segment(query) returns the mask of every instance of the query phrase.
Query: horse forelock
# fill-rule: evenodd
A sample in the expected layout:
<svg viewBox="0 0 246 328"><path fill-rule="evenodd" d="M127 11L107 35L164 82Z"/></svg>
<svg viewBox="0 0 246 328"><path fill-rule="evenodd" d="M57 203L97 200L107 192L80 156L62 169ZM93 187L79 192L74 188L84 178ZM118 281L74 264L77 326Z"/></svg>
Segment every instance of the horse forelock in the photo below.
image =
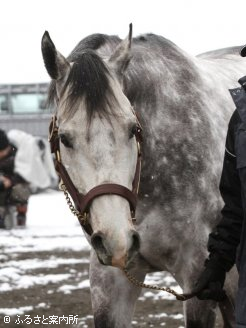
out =
<svg viewBox="0 0 246 328"><path fill-rule="evenodd" d="M117 103L117 100L113 91L113 89L110 83L110 73L103 61L93 50L87 50L76 56L76 60L72 62L71 69L63 88L61 96L63 99L65 117L70 117L75 114L79 107L79 103L84 99L88 120L90 121L94 113L98 113L99 115L105 117L114 106L111 105ZM54 100L56 91L55 88L55 83L53 82L50 87L49 100L52 104Z"/></svg>

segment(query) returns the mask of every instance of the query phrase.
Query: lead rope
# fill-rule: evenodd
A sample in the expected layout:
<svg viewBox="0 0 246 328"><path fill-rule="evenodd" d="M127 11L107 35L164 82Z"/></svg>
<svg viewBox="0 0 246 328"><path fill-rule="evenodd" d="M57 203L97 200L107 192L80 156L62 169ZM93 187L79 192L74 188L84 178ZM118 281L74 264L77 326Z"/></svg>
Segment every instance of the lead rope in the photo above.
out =
<svg viewBox="0 0 246 328"><path fill-rule="evenodd" d="M141 282L134 277L125 269L123 269L123 271L127 278L130 282L138 287L145 288L153 290L157 290L164 291L171 294L175 296L177 300L181 301L185 301L195 296L195 294L194 293L186 294L180 294L176 292L172 289L168 287L160 287L156 285L152 285Z"/></svg>

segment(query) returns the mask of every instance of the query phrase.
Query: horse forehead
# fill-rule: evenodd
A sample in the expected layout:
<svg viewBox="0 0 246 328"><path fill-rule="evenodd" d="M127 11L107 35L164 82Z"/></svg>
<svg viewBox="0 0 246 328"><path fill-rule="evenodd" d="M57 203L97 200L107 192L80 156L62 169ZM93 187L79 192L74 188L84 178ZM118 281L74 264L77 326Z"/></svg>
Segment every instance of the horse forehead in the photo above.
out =
<svg viewBox="0 0 246 328"><path fill-rule="evenodd" d="M67 116L65 106L58 111L58 122L59 126L61 126L63 130L69 130L73 134L72 130L76 134L83 135L87 135L94 136L100 138L107 136L111 141L115 141L116 136L120 137L119 136L126 133L128 134L131 127L136 121L136 116L127 97L123 93L120 86L116 81L115 85L113 80L111 80L115 96L118 101L118 103L113 102L109 105L107 113L102 113L95 111L95 112L90 121L86 109L86 103L84 98L78 105L78 108L71 117Z"/></svg>

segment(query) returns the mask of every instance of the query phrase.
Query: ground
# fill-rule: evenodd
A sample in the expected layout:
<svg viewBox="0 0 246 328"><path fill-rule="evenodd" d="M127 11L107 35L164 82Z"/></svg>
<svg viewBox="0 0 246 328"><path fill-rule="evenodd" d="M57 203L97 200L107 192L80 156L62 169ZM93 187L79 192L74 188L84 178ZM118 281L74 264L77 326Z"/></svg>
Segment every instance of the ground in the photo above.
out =
<svg viewBox="0 0 246 328"><path fill-rule="evenodd" d="M27 225L26 229L14 229L10 231L0 230L0 328L31 327L53 327L55 324L60 327L94 327L91 307L88 275L89 265L89 246L82 234L81 230L76 221L67 210L65 201L62 194L55 192L49 192L42 195L35 195L30 199ZM184 327L181 302L174 300L174 297L162 292L153 292L144 289L137 303L132 327L158 327L179 328ZM166 273L156 273L147 277L147 283L152 283L171 286L177 289L178 287L172 277ZM222 327L218 323L216 327Z"/></svg>

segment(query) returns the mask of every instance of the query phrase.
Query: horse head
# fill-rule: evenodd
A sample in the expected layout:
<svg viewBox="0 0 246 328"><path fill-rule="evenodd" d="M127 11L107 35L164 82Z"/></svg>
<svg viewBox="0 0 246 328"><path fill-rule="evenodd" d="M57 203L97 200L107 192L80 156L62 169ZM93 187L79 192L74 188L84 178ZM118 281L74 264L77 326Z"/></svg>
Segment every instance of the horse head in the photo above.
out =
<svg viewBox="0 0 246 328"><path fill-rule="evenodd" d="M49 97L55 104L58 130L59 148L61 161L68 175L79 194L85 195L95 187L107 184L117 184L131 191L138 161L138 147L135 135L138 124L137 119L129 101L122 91L122 77L130 59L130 52L132 32L131 26L128 37L119 44L109 59L103 59L92 50L88 49L76 55L75 60L70 61L57 51L47 31L42 38L42 52L45 66L52 80L50 90ZM140 245L140 238L133 225L131 217L131 211L128 198L113 192L109 192L92 198L88 212L89 216L89 221L92 231L91 235L87 236L96 252L99 260L102 264L116 266L121 268L125 267L136 254Z"/></svg>

